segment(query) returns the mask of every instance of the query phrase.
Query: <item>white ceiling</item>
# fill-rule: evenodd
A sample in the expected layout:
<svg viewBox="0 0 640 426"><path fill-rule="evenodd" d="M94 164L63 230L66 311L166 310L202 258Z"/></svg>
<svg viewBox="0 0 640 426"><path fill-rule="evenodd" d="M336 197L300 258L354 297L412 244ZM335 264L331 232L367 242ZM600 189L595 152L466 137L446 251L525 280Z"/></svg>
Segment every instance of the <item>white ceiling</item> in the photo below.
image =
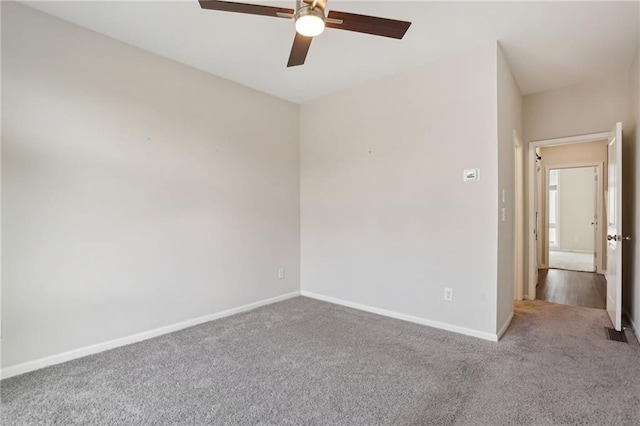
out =
<svg viewBox="0 0 640 426"><path fill-rule="evenodd" d="M202 10L196 0L171 2L142 1L84 2L26 2L32 7L130 44L271 94L296 102L303 102L386 75L436 60L441 57L469 49L482 42L497 40L501 42L523 95L535 93L589 80L630 65L638 46L638 2L474 2L352 1L330 0L327 9L412 21L413 24L402 41L330 29L314 40L305 65L289 69L286 65L294 34L293 22L284 19ZM253 2L294 8L295 1L258 1Z"/></svg>

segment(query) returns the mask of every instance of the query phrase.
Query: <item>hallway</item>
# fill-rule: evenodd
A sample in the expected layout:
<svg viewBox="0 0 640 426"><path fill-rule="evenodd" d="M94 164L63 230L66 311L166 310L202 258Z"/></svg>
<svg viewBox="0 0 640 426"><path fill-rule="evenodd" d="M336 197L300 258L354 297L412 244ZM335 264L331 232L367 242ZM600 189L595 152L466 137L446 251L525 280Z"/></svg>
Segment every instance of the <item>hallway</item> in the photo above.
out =
<svg viewBox="0 0 640 426"><path fill-rule="evenodd" d="M591 308L606 309L606 281L604 276L599 274L584 272L571 271L556 269L539 269L538 283L536 291L536 299L561 304Z"/></svg>

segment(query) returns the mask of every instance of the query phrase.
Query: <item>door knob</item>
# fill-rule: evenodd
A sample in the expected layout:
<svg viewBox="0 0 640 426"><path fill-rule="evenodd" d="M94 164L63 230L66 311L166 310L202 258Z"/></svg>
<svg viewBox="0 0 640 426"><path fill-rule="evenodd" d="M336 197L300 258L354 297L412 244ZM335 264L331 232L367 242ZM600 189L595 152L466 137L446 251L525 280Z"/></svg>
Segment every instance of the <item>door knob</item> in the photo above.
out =
<svg viewBox="0 0 640 426"><path fill-rule="evenodd" d="M607 240L610 241L630 241L632 237L628 236L612 235L607 235Z"/></svg>

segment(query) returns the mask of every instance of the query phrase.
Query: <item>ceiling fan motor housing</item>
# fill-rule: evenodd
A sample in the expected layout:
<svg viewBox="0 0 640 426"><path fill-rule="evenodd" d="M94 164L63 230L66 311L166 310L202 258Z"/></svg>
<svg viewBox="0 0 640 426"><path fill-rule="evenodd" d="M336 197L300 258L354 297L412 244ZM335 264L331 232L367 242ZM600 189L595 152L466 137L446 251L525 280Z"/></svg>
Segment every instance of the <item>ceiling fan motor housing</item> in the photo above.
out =
<svg viewBox="0 0 640 426"><path fill-rule="evenodd" d="M304 6L297 10L294 18L295 20L297 32L305 36L313 37L322 33L324 29L326 20L323 10L320 7Z"/></svg>

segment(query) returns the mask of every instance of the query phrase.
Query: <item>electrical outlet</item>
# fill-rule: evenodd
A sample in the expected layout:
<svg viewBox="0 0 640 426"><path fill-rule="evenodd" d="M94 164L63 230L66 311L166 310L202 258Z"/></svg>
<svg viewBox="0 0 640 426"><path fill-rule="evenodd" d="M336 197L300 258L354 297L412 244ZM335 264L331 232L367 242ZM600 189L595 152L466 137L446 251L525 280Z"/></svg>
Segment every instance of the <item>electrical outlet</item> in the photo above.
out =
<svg viewBox="0 0 640 426"><path fill-rule="evenodd" d="M283 279L285 278L285 268L279 268L278 271L278 279L282 280Z"/></svg>
<svg viewBox="0 0 640 426"><path fill-rule="evenodd" d="M453 300L453 289L451 288L444 288L444 294L443 299L446 301L452 302Z"/></svg>

